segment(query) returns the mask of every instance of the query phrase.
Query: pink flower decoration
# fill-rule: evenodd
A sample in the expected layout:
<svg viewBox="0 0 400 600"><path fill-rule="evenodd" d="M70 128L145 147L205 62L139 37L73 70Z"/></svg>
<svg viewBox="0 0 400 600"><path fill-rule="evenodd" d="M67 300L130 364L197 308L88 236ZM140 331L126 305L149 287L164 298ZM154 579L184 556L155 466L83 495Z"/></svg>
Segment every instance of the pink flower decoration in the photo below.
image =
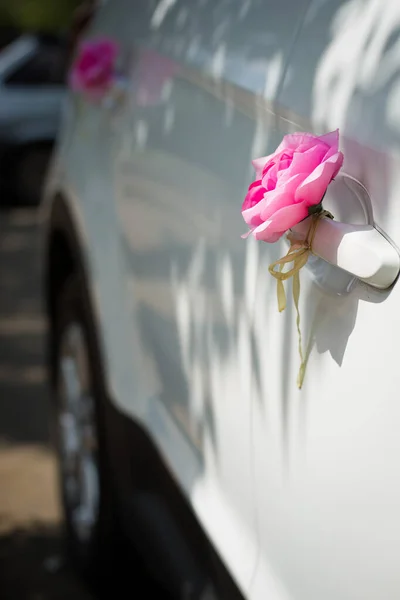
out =
<svg viewBox="0 0 400 600"><path fill-rule="evenodd" d="M277 149L272 155L254 160L253 165L256 172L256 180L250 186L242 206L242 216L250 228L250 232L258 241L275 242L289 229L307 217L310 207L320 204L329 184L339 171L343 163L343 154L338 150L339 138L339 130L318 137L308 133L296 133L285 136Z"/></svg>
<svg viewBox="0 0 400 600"><path fill-rule="evenodd" d="M113 40L107 39L98 39L96 40L83 42L80 46L78 55L72 67L70 74L70 83L73 90L78 92L82 92L95 98L100 97L107 91L113 82L115 77L114 68L115 62L118 52L118 46Z"/></svg>

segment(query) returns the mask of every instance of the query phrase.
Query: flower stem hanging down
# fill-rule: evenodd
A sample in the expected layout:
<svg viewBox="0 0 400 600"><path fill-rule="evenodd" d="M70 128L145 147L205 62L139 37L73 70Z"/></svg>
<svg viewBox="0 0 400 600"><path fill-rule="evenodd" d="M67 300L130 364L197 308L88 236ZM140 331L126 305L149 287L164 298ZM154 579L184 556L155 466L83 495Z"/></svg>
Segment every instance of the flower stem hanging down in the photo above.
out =
<svg viewBox="0 0 400 600"><path fill-rule="evenodd" d="M303 241L295 240L291 234L287 236L291 244L287 254L273 263L269 267L269 272L277 281L277 295L279 312L282 312L286 307L286 295L283 282L293 277L292 286L293 299L296 311L296 323L298 334L298 347L300 359L300 366L297 380L297 384L300 390L305 376L306 362L302 347L302 338L300 324L299 299L300 295L300 278L299 274L302 267L307 263L309 256L312 252L312 246L319 220L324 217L334 218L328 211L322 210L312 215L309 229L306 237ZM290 263L294 264L291 269L284 271L284 267Z"/></svg>
<svg viewBox="0 0 400 600"><path fill-rule="evenodd" d="M299 341L300 368L298 378L298 387L302 388L305 372L306 362L303 355L299 311L300 282L299 273L308 261L319 220L324 217L334 217L322 208L322 201L328 186L343 165L343 154L338 150L339 132L337 130L319 137L306 133L297 133L285 136L281 144L273 154L253 161L257 179L250 185L242 207L243 218L250 228L248 234L252 234L255 239L271 243L278 241L286 232L309 216L313 217L306 238L302 241L297 240L289 233L288 238L291 243L288 254L270 265L269 271L277 281L278 308L281 313L286 308L286 297L283 282L293 276L293 298L297 315L297 326ZM291 265L291 269L284 271L285 265Z"/></svg>

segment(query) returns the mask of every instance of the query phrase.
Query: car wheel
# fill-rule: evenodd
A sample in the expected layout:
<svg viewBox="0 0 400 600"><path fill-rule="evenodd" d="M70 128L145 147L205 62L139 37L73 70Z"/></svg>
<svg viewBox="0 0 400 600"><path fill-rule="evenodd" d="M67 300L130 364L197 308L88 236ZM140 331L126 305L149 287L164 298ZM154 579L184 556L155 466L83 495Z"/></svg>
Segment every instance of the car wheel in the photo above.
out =
<svg viewBox="0 0 400 600"><path fill-rule="evenodd" d="M82 294L82 286L77 277L72 277L63 286L59 295L53 331L54 428L55 440L58 457L60 488L64 513L68 550L74 562L83 574L98 581L105 572L109 572L115 558L119 537L114 507L111 480L108 470L102 414L104 394L96 372L97 358L90 328L90 321Z"/></svg>
<svg viewBox="0 0 400 600"><path fill-rule="evenodd" d="M39 145L30 147L22 151L16 158L16 164L14 168L14 184L17 197L19 203L26 206L38 206L41 200L42 192L45 179L51 154L51 145Z"/></svg>

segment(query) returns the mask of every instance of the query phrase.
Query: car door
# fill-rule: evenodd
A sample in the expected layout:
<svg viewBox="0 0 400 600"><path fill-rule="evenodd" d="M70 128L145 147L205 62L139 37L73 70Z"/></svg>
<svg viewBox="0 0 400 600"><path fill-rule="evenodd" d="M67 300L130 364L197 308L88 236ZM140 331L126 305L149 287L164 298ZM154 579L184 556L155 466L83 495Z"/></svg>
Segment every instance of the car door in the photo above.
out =
<svg viewBox="0 0 400 600"><path fill-rule="evenodd" d="M124 300L131 320L123 335L131 331L135 339L136 354L120 356L119 372L124 371L125 380L114 378L115 394L123 411L146 425L207 534L243 592L247 594L256 564L258 543L255 514L251 451L251 400L258 373L253 372L255 345L255 317L254 306L259 247L240 239L245 227L239 212L243 197L251 178L251 158L263 151L269 138L275 134L274 99L285 70L285 63L307 2L215 2L199 1L188 6L184 1L137 4L133 12L129 1L119 0L107 5L96 21L91 35L109 35L121 43L120 71L130 90L122 107L109 107L113 130L114 184L113 194L119 221ZM130 385L121 363L135 365L132 370L141 380Z"/></svg>
<svg viewBox="0 0 400 600"><path fill-rule="evenodd" d="M257 322L256 343L259 348L261 383L254 396L253 428L255 439L255 467L258 522L260 529L260 559L251 597L265 599L266 582L273 574L277 591L270 598L290 600L394 600L400 596L400 577L397 560L400 550L399 500L400 410L398 399L399 379L397 339L400 328L398 283L390 290L378 290L315 258L301 273L301 327L308 360L304 386L300 392L295 384L299 361L293 308L277 313L274 282L265 269L271 258L264 244L257 277L259 284L254 309ZM341 148L345 155L342 173L329 188L324 204L341 222L374 224L396 244L400 244L399 177L399 105L400 9L397 1L343 0L336 2L311 2L300 34L294 46L278 101L295 130L307 130L317 134L340 128Z"/></svg>

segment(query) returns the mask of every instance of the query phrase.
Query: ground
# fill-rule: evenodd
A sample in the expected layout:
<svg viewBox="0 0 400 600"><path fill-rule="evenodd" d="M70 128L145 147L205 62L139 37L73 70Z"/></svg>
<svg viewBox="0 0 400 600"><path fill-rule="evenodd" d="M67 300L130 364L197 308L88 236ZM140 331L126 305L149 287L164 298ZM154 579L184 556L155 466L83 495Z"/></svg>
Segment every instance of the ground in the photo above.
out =
<svg viewBox="0 0 400 600"><path fill-rule="evenodd" d="M144 573L132 572L132 559L127 554L118 574L114 573L100 593L84 585L68 562L64 550L61 515L58 499L55 458L49 442L48 411L49 398L44 355L46 321L44 317L41 297L42 283L38 213L34 209L0 209L0 596L1 600L93 600L126 597L122 591L127 585L128 597L150 597L164 600L165 596ZM137 596L137 589L144 590L144 595Z"/></svg>
<svg viewBox="0 0 400 600"><path fill-rule="evenodd" d="M55 460L49 443L48 424L48 393L44 354L45 321L41 301L41 273L39 256L38 217L35 210L4 210L0 210L0 582L1 598L5 600L62 600L66 599L87 600L94 597L73 572L64 555L61 521L57 494Z"/></svg>

